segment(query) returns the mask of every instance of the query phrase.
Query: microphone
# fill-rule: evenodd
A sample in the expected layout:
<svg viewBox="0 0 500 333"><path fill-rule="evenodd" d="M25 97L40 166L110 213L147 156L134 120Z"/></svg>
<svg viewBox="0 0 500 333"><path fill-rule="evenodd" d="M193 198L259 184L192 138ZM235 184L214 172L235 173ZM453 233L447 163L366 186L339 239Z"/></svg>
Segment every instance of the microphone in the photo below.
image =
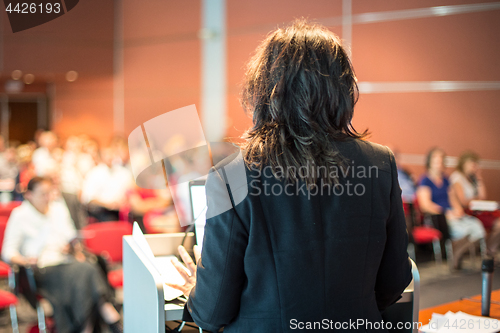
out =
<svg viewBox="0 0 500 333"><path fill-rule="evenodd" d="M482 262L482 289L481 312L482 316L489 316L490 312L491 297L492 287L493 274L494 270L494 259L484 259Z"/></svg>

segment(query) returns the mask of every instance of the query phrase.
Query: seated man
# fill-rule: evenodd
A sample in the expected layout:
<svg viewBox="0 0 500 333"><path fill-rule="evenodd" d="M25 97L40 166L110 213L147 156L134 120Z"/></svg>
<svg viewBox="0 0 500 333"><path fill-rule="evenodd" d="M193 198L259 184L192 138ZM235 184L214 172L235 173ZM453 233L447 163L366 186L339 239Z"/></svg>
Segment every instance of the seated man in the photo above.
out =
<svg viewBox="0 0 500 333"><path fill-rule="evenodd" d="M125 195L128 189L132 188L133 184L133 178L128 169L116 163L112 163L115 156L110 148L105 148L101 150L101 162L89 171L83 183L81 198L82 202L87 205L89 215L99 221L114 221L119 220L119 210L125 203Z"/></svg>
<svg viewBox="0 0 500 333"><path fill-rule="evenodd" d="M0 200L1 202L13 200L15 195L15 190L16 180L18 179L19 169L17 164L16 153L16 149L12 147L6 149L4 153L0 157Z"/></svg>
<svg viewBox="0 0 500 333"><path fill-rule="evenodd" d="M54 309L54 316L58 332L91 332L99 314L106 323L110 325L112 332L122 332L119 314L110 302L111 296L103 274L97 266L86 261L80 246L75 240L77 234L67 208L64 203L53 200L52 196L53 184L48 178L35 177L29 181L25 195L25 200L19 207L14 209L7 223L2 251L2 259L12 264L34 266L35 276L42 295L51 303Z"/></svg>

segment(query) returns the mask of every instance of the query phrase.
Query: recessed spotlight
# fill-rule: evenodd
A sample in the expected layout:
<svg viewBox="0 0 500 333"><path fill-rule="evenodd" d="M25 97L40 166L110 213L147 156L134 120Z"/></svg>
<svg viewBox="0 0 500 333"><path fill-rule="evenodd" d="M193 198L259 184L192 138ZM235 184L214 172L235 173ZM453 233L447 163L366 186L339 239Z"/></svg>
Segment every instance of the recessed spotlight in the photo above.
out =
<svg viewBox="0 0 500 333"><path fill-rule="evenodd" d="M11 76L13 80L18 80L22 78L22 71L20 70L14 70L13 72L12 70Z"/></svg>
<svg viewBox="0 0 500 333"><path fill-rule="evenodd" d="M34 82L35 78L36 77L32 74L27 74L25 75L24 76L24 83L26 84L30 84Z"/></svg>
<svg viewBox="0 0 500 333"><path fill-rule="evenodd" d="M66 80L69 82L74 82L78 77L78 73L75 71L68 71L66 74Z"/></svg>

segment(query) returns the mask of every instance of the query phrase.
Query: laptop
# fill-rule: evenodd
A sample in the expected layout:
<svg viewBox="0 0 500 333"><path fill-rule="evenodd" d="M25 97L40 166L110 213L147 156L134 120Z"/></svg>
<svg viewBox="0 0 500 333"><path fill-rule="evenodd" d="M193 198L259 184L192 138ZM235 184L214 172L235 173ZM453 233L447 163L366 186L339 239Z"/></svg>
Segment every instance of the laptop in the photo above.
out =
<svg viewBox="0 0 500 333"><path fill-rule="evenodd" d="M194 180L189 182L189 190L191 205L191 212L193 217L194 223L194 230L197 244L201 251L202 249L206 219L207 201L205 189L205 180Z"/></svg>
<svg viewBox="0 0 500 333"><path fill-rule="evenodd" d="M177 260L176 255L159 256L155 256L142 231L137 222L134 222L133 227L132 238L136 244L143 253L147 259L159 273L163 282L168 283L183 285L185 282L183 278L172 263L171 260ZM170 301L175 299L183 294L182 292L169 286L165 285L163 287L165 300ZM185 268L186 272L189 274L188 268Z"/></svg>

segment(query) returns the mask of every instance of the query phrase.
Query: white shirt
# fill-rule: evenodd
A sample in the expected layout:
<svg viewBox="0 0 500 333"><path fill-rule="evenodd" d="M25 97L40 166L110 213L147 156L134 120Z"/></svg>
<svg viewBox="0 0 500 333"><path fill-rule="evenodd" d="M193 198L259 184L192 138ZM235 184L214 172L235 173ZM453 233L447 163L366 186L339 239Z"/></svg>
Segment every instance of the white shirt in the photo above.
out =
<svg viewBox="0 0 500 333"><path fill-rule="evenodd" d="M101 163L89 171L84 181L83 185L81 198L84 203L87 203L93 200L97 200L104 203L108 203L119 202L125 199L126 191L132 187L133 183L133 179L129 170L120 165L113 165L110 169L106 164Z"/></svg>
<svg viewBox="0 0 500 333"><path fill-rule="evenodd" d="M34 166L36 175L39 176L45 176L55 171L57 167L57 163L56 163L48 149L44 147L41 147L36 149L33 153L32 158L32 162Z"/></svg>
<svg viewBox="0 0 500 333"><path fill-rule="evenodd" d="M476 190L473 184L459 171L455 171L450 175L450 180L451 184L459 183L462 187L464 195L466 199L467 200L471 200L475 198L476 194Z"/></svg>
<svg viewBox="0 0 500 333"><path fill-rule="evenodd" d="M94 160L90 154L86 153L80 153L77 158L77 168L82 176L85 177L90 170L96 166Z"/></svg>
<svg viewBox="0 0 500 333"><path fill-rule="evenodd" d="M0 155L0 179L15 179L19 173L17 165L9 163L4 157Z"/></svg>
<svg viewBox="0 0 500 333"><path fill-rule="evenodd" d="M75 229L68 210L64 203L59 201L54 201L50 203L48 212L45 214L40 213L32 204L25 200L21 205L13 210L10 216L6 227L2 250L2 260L9 262L14 255L21 255L27 258L38 258L37 264L39 268L43 267L57 265L70 261L69 255L61 253L65 246L78 235Z"/></svg>
<svg viewBox="0 0 500 333"><path fill-rule="evenodd" d="M70 151L66 151L63 155L60 170L60 183L61 191L67 193L78 194L82 186L83 178L77 167L78 155Z"/></svg>

